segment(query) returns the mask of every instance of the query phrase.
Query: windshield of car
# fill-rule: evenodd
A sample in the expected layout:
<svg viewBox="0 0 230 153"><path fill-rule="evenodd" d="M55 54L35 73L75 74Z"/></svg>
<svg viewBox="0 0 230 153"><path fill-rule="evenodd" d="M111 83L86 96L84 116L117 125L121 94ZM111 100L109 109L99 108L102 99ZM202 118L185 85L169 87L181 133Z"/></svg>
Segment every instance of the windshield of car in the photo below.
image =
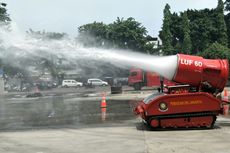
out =
<svg viewBox="0 0 230 153"><path fill-rule="evenodd" d="M147 104L151 101L162 95L165 95L162 93L156 93L152 94L147 97L142 101L146 104Z"/></svg>

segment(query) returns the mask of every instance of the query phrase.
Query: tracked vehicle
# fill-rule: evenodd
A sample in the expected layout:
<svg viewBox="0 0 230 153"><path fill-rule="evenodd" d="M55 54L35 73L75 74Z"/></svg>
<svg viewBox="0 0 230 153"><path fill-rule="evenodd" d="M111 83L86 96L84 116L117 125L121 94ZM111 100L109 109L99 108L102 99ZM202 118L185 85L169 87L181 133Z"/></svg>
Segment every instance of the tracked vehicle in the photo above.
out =
<svg viewBox="0 0 230 153"><path fill-rule="evenodd" d="M171 80L181 84L174 86L169 86L164 88L164 92L160 93L156 93L149 96L143 100L138 103L134 110L134 112L142 117L145 122L154 128L185 127L185 128L194 127L212 127L214 124L218 115L223 113L224 106L230 103L221 99L221 94L227 82L228 78L229 65L227 60L215 59L216 60L207 59L197 56L193 56L181 54L177 54L176 59L175 68L172 70L173 74Z"/></svg>

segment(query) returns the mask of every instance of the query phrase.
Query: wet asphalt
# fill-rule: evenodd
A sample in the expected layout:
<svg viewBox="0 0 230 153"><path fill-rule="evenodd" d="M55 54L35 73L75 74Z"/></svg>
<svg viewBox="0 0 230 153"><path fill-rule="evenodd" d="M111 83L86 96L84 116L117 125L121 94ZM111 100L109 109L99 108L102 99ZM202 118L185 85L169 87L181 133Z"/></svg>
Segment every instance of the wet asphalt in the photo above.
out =
<svg viewBox="0 0 230 153"><path fill-rule="evenodd" d="M219 116L214 129L182 129L154 130L150 129L143 124L140 119L135 116L132 111L134 105L138 101L154 91L150 90L137 92L127 89L121 94L111 96L109 88L104 88L86 89L57 89L49 91L41 91L42 97L26 97L29 93L8 93L0 98L0 152L9 153L89 153L93 152L98 153L134 153L167 152L172 153L176 152L181 153L208 152L206 153L229 152L230 134L230 121L229 116L225 117ZM107 108L101 108L102 93L106 93Z"/></svg>
<svg viewBox="0 0 230 153"><path fill-rule="evenodd" d="M133 122L136 121L137 116L133 113L133 109L135 105L143 97L131 97L131 95L136 93L129 88L124 89L130 94L125 93L121 94L119 98L113 98L114 95L110 94L110 87L97 87L99 88L87 89L83 88L77 89L57 89L46 91L39 91L43 95L40 97L27 97L27 95L33 94L33 92L27 93L20 92L16 93L10 93L0 97L0 131L15 130L22 130L54 128L80 128L93 127L136 126ZM101 109L102 93L106 93L106 99L107 107ZM154 90L149 90L148 93L157 92ZM143 93L139 92L135 94L141 95ZM230 118L230 115L224 117ZM146 93L142 96L145 97Z"/></svg>
<svg viewBox="0 0 230 153"><path fill-rule="evenodd" d="M15 94L10 96L0 97L0 130L13 130L54 128L64 128L68 127L75 128L82 128L92 126L97 127L110 126L114 126L122 124L129 124L129 120L135 119L136 117L133 113L132 109L135 102L139 100L135 99L131 100L106 100L107 106L106 108L101 108L101 96L100 92L87 91L83 91L79 89L71 93L65 93L61 94L57 92L59 94L45 94L41 97L31 97L27 98L24 94Z"/></svg>

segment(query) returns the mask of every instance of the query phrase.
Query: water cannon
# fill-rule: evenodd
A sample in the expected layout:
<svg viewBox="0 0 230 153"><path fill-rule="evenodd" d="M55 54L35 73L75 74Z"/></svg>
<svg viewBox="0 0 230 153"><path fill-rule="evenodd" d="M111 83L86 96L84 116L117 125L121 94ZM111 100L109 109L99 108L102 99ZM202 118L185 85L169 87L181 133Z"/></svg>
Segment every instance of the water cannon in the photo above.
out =
<svg viewBox="0 0 230 153"><path fill-rule="evenodd" d="M225 94L227 98L222 100L220 96L220 93L224 88L227 82L228 78L229 65L227 59L205 59L199 56L194 56L181 54L177 54L177 55L166 58L171 60L164 61L165 65L163 66L168 66L168 69L163 71L161 75L175 82L180 83L173 86L168 86L164 93L154 93L150 95L138 103L134 110L134 112L140 116L149 125L153 128L197 128L213 128L218 115L221 114L227 114L228 107L225 107L230 103L228 100L227 92L225 89ZM162 75L164 71L165 75Z"/></svg>
<svg viewBox="0 0 230 153"><path fill-rule="evenodd" d="M177 62L175 66L172 74L173 74L170 79L173 81L183 84L188 84L191 86L197 87L202 90L204 91L217 92L222 92L228 80L229 68L228 60L224 59L206 59L202 58L204 57L181 54L177 54Z"/></svg>

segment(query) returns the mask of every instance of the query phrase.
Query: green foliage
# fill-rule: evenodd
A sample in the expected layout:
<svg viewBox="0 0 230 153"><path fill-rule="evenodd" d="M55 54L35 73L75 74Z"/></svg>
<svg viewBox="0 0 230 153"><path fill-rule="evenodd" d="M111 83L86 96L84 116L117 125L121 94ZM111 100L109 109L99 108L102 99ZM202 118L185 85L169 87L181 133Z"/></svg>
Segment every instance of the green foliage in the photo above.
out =
<svg viewBox="0 0 230 153"><path fill-rule="evenodd" d="M228 43L228 47L230 47L230 13L228 13L225 17L225 21L227 29Z"/></svg>
<svg viewBox="0 0 230 153"><path fill-rule="evenodd" d="M173 39L172 45L174 46L175 52L178 48L176 50L175 46L181 46L181 45L183 41L183 30L182 19L177 13L173 13L171 16L171 21L172 23L170 25L170 29L172 36L172 41Z"/></svg>
<svg viewBox="0 0 230 153"><path fill-rule="evenodd" d="M182 14L182 18L183 32L183 36L182 51L181 49L182 53L189 54L190 54L192 45L191 43L190 32L189 23L187 15L187 12L186 12Z"/></svg>
<svg viewBox="0 0 230 153"><path fill-rule="evenodd" d="M224 46L217 42L215 42L202 52L198 53L198 55L205 57L203 58L214 59L218 59L216 58L225 59L230 59L230 49Z"/></svg>
<svg viewBox="0 0 230 153"><path fill-rule="evenodd" d="M7 14L7 9L6 8L7 4L5 3L0 3L0 23L1 21L0 25L9 25L9 24L11 20L8 13Z"/></svg>
<svg viewBox="0 0 230 153"><path fill-rule="evenodd" d="M135 19L131 17L127 19L119 18L114 22L110 24L107 25L101 22L96 22L83 25L78 28L79 35L77 39L82 42L86 46L106 47L107 48L118 48L129 49L139 51L143 51L145 52L147 40L146 38L147 34L146 28L142 26L139 22L135 21Z"/></svg>
<svg viewBox="0 0 230 153"><path fill-rule="evenodd" d="M218 5L215 11L215 15L216 19L215 18L214 22L216 29L216 34L215 32L216 36L214 37L216 37L216 41L221 44L225 46L227 46L228 42L227 35L227 30L224 18L224 4L222 0L218 0Z"/></svg>
<svg viewBox="0 0 230 153"><path fill-rule="evenodd" d="M226 0L224 3L225 7L225 11L230 11L230 0Z"/></svg>
<svg viewBox="0 0 230 153"><path fill-rule="evenodd" d="M225 4L225 11L228 11L228 14L225 15L225 21L227 29L228 43L228 47L230 47L230 0L226 0L224 4Z"/></svg>
<svg viewBox="0 0 230 153"><path fill-rule="evenodd" d="M36 69L37 70L43 74L47 71L55 78L56 77L60 74L60 70L61 71L57 65L59 64L54 62L57 58L55 55L51 55L47 54L46 56L50 58L50 59L35 57L31 57L30 56L31 60L30 62L32 67L33 65ZM28 35L32 37L37 39L46 41L53 40L61 40L69 37L68 36L66 33L49 32L42 31L34 31L31 29L30 28L27 32ZM22 65L26 63L21 63ZM26 60L27 62L29 61L27 60Z"/></svg>
<svg viewBox="0 0 230 153"><path fill-rule="evenodd" d="M224 4L222 0L218 0L218 6L214 9L192 10L188 10L182 13L179 17L177 13L170 14L170 8L167 4L164 10L164 20L163 24L162 31L160 31L160 37L162 40L164 48L173 48L173 51L165 53L167 50L163 48L164 54L174 54L179 52L184 53L196 54L201 51L205 50L207 48L216 41L226 47L230 42L229 38L230 26L229 28L230 22L230 15L224 16ZM227 4L228 0L224 3L227 5Z"/></svg>
<svg viewBox="0 0 230 153"><path fill-rule="evenodd" d="M149 54L154 54L159 50L155 50L153 49L155 45L154 43L146 43L144 46L144 50Z"/></svg>
<svg viewBox="0 0 230 153"><path fill-rule="evenodd" d="M6 28L4 29L9 30L10 24L11 19L10 18L6 8L7 4L5 3L0 3L0 24L1 28ZM7 64L4 64L2 61L2 59L0 59L0 66L4 71L7 74L12 75L16 74L18 70L14 67ZM0 50L2 50L4 49L0 47ZM1 39L0 42L1 44Z"/></svg>
<svg viewBox="0 0 230 153"><path fill-rule="evenodd" d="M28 29L30 30L26 31L27 34L35 38L45 40L60 40L68 37L69 36L65 33L48 32L42 31L43 32L39 31L33 31L32 29Z"/></svg>
<svg viewBox="0 0 230 153"><path fill-rule="evenodd" d="M223 8L223 4L222 0L219 0L217 8L213 9L206 9L198 11L196 9L195 11L189 10L187 11L189 20L190 20L191 25L190 27L192 44L193 54L195 54L200 51L204 50L213 43L217 42L225 46L227 45L227 39L226 30L227 32L226 25L224 19Z"/></svg>
<svg viewBox="0 0 230 153"><path fill-rule="evenodd" d="M196 54L197 52L205 50L209 45L217 41L218 37L218 27L215 22L216 22L216 13L215 9L210 9L212 10L206 9L198 11L196 9L195 11L189 10L187 11L190 22L190 26L192 45L192 54Z"/></svg>
<svg viewBox="0 0 230 153"><path fill-rule="evenodd" d="M108 26L105 24L101 22L94 22L92 23L86 24L79 27L78 30L79 34L78 39L80 41L86 46L101 46L105 45L106 40L107 38Z"/></svg>
<svg viewBox="0 0 230 153"><path fill-rule="evenodd" d="M138 51L143 51L144 49L144 47L147 41L146 39L147 33L146 28L142 26L140 22L135 21L135 19L130 17L126 20L118 18L117 19L114 23L108 25L108 30L107 37L108 35L108 40L110 40L114 46L118 46L119 48L130 49Z"/></svg>
<svg viewBox="0 0 230 153"><path fill-rule="evenodd" d="M162 40L163 49L163 53L164 55L168 55L173 54L172 39L172 35L170 29L170 24L172 23L171 18L170 6L167 3L164 9L164 15L163 24L162 31L160 35L161 40Z"/></svg>

